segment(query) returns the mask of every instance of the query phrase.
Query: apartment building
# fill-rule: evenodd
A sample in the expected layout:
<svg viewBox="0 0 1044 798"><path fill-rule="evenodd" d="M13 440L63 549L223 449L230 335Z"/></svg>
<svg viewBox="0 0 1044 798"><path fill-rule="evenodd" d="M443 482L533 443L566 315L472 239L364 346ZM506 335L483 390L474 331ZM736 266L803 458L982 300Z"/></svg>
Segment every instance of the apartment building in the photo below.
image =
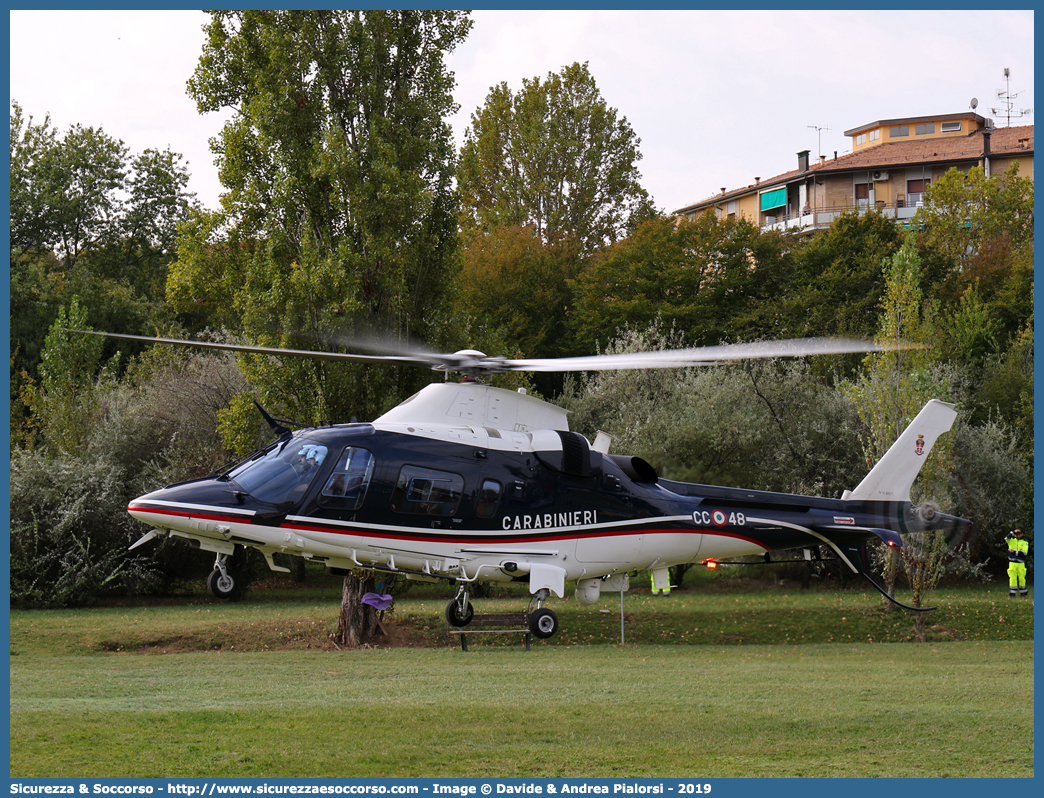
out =
<svg viewBox="0 0 1044 798"><path fill-rule="evenodd" d="M902 223L913 217L927 187L953 167L966 171L978 165L985 168L987 175L1003 174L1013 162L1018 162L1020 176L1033 178L1033 126L995 128L992 121L970 111L958 114L879 120L845 131L852 144L850 153L832 158L821 156L817 164L806 149L797 153L797 169L766 179L755 177L753 183L738 189L723 188L721 193L673 212L678 218L692 218L711 211L721 218L744 217L765 229L818 229L828 227L838 215L855 210L874 208Z"/></svg>

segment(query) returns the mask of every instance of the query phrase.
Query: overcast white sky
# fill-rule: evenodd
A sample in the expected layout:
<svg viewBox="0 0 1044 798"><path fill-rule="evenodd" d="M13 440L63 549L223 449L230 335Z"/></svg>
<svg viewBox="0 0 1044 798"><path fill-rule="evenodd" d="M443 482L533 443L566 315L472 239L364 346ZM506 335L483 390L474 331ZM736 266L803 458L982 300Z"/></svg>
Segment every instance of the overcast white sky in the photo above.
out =
<svg viewBox="0 0 1044 798"><path fill-rule="evenodd" d="M1032 11L935 10L931 11L685 11L495 11L474 11L475 26L468 40L448 61L458 80L456 98L462 108L454 122L458 147L472 112L482 104L490 87L504 80L515 90L524 78L542 76L574 61L587 62L605 100L627 119L641 141L643 183L660 209L670 211L728 188L736 188L796 168L796 152L845 153L851 146L843 131L880 119L964 111L974 96L984 117L1002 106L1003 68L1010 67L1015 110L1034 107L1034 16ZM61 131L76 123L100 127L135 151L168 147L188 158L192 189L206 207L216 207L221 189L207 142L224 124L221 115L200 116L184 90L201 50L206 15L197 11L11 11L11 97L38 120L48 114ZM1013 124L1032 124L1031 115Z"/></svg>

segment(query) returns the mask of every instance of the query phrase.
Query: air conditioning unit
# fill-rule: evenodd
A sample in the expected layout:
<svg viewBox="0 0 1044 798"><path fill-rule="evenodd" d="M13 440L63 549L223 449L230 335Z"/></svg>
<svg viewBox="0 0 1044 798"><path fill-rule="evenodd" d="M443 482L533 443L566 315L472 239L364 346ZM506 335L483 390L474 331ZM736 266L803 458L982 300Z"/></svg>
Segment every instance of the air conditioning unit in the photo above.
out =
<svg viewBox="0 0 1044 798"><path fill-rule="evenodd" d="M885 181L889 179L889 173L885 171L874 171L872 174L874 181Z"/></svg>

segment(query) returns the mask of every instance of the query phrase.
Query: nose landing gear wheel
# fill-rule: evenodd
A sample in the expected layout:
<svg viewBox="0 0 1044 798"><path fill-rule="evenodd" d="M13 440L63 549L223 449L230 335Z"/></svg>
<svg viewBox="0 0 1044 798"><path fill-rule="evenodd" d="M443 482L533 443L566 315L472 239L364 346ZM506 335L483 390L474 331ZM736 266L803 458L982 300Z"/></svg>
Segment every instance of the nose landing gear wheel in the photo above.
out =
<svg viewBox="0 0 1044 798"><path fill-rule="evenodd" d="M541 639L546 639L551 637L557 632L558 626L558 619L556 614L551 610L547 608L540 608L531 613L528 619L528 626L533 635Z"/></svg>
<svg viewBox="0 0 1044 798"><path fill-rule="evenodd" d="M238 585L237 580L232 572L226 569L223 571L215 568L210 574L207 581L207 586L209 591L215 598L224 599L234 599L237 597Z"/></svg>

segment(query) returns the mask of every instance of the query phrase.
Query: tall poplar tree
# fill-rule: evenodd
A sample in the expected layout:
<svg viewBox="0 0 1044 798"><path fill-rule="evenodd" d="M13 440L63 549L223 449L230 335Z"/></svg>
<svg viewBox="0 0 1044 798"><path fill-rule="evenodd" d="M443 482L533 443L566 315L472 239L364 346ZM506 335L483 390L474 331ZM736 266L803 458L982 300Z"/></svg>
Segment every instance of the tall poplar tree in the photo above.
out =
<svg viewBox="0 0 1044 798"><path fill-rule="evenodd" d="M517 93L503 83L491 87L483 106L473 112L461 151L457 177L462 201L461 226L465 241L459 282L460 307L466 312L497 325L520 352L547 357L580 354L567 331L573 306L570 285L592 254L625 237L640 220L654 215L649 197L639 183L640 141L626 119L607 104L586 64L575 63L545 77L526 79ZM553 393L560 388L560 378L541 375L536 381L540 390ZM536 302L542 310L534 314L524 309Z"/></svg>
<svg viewBox="0 0 1044 798"><path fill-rule="evenodd" d="M313 10L309 11L212 11L205 48L188 87L201 113L230 107L235 113L213 144L225 190L220 214L200 215L188 226L169 284L171 299L184 308L211 305L238 334L254 343L305 348L331 348L331 337L343 333L401 337L423 334L426 317L437 305L456 251L457 198L452 183L454 152L447 117L457 110L452 98L454 82L444 57L464 39L472 24L466 12L389 10L377 11ZM316 422L374 416L406 390L386 371L300 359L277 362L265 357L247 359L243 368L266 402L293 419ZM372 608L360 604L373 579L345 576L338 637L344 645L359 645L373 632Z"/></svg>
<svg viewBox="0 0 1044 798"><path fill-rule="evenodd" d="M445 66L445 56L464 39L472 23L466 13L443 11L213 11L201 59L187 86L201 113L230 107L235 113L212 143L224 188L220 213L199 216L186 227L169 284L169 298L183 311L209 307L234 333L259 344L327 349L334 334L423 335L429 311L437 307L456 249L457 198L452 183L454 152L447 117L457 109L451 97L455 79ZM373 416L395 400L404 388L391 376L356 367L256 358L245 365L249 379L280 412L314 422Z"/></svg>
<svg viewBox="0 0 1044 798"><path fill-rule="evenodd" d="M633 224L632 216L649 216L650 202L646 191L639 184L640 139L622 116L604 100L586 64L575 63L545 77L523 80L523 88L515 94L504 82L491 88L484 106L473 113L461 152L459 177L466 228L486 232L508 226L532 226L547 242L569 235L578 238L584 254L620 239Z"/></svg>

